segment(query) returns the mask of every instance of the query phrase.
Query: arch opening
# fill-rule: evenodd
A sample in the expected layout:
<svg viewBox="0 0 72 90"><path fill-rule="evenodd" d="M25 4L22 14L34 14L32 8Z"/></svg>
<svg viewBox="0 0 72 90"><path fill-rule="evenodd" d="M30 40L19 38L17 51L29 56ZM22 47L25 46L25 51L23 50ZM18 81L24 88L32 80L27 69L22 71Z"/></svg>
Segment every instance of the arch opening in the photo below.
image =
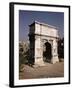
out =
<svg viewBox="0 0 72 90"><path fill-rule="evenodd" d="M44 43L43 50L43 58L44 62L51 62L52 55L52 51L51 44L49 42L45 42L47 43Z"/></svg>

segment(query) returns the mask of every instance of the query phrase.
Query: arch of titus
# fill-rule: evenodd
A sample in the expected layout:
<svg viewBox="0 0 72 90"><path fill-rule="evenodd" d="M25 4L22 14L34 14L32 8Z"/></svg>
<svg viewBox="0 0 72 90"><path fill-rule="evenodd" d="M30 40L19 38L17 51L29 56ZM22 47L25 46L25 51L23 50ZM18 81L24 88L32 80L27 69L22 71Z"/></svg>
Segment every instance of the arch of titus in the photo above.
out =
<svg viewBox="0 0 72 90"><path fill-rule="evenodd" d="M30 25L29 26L29 34L30 48L30 58L29 62L33 63L34 64L41 65L39 66L44 65L44 59L47 60L49 60L49 62L54 63L58 62L59 61L58 57L57 42L59 37L58 34L58 29L57 31L56 27L43 23L37 22L39 21L35 21Z"/></svg>

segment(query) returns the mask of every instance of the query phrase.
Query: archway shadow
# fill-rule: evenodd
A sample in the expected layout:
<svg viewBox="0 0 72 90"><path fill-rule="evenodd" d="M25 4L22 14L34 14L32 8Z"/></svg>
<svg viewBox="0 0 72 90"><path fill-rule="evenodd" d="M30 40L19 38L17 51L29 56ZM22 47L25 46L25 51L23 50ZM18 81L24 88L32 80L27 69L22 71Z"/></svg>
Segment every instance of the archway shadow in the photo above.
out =
<svg viewBox="0 0 72 90"><path fill-rule="evenodd" d="M44 45L43 58L44 62L46 62L51 63L52 53L51 44L48 42L47 41Z"/></svg>

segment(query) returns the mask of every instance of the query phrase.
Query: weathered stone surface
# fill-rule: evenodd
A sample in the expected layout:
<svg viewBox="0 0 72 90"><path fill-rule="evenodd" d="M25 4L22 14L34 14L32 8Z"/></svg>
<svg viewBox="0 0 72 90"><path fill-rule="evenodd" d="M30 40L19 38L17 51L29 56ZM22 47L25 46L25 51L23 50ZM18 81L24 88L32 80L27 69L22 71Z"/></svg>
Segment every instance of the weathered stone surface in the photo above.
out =
<svg viewBox="0 0 72 90"><path fill-rule="evenodd" d="M43 61L45 55L46 59L50 59L51 57L51 62L50 60L51 63L55 63L59 61L58 57L57 48L57 41L59 36L58 35L58 29L57 31L56 27L43 23L41 23L36 21L30 25L30 29L29 38L31 38L30 43L31 48L34 48L30 50L30 53L32 57L33 60L34 58L34 64L37 64L41 66L44 65L44 59ZM43 49L44 51L44 47L45 45L46 52L44 53ZM33 36L33 41L31 37L31 36ZM51 53L51 56L49 54ZM51 50L51 52L49 51ZM48 56L47 54L48 52ZM50 50L49 49L50 47Z"/></svg>

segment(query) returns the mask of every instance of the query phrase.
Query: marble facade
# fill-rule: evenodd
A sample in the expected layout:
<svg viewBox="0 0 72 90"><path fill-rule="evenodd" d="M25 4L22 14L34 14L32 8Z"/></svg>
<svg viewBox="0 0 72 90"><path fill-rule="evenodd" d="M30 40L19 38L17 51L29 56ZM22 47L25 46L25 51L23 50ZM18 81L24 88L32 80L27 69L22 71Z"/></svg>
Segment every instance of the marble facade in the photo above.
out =
<svg viewBox="0 0 72 90"><path fill-rule="evenodd" d="M58 56L57 43L59 36L58 35L58 31L56 27L43 23L37 22L39 21L34 21L33 23L29 25L29 34L30 48L30 61L31 59L33 63L41 66L44 65L44 57L51 60L49 61L52 63L60 62L59 61ZM48 55L49 54L51 55Z"/></svg>

